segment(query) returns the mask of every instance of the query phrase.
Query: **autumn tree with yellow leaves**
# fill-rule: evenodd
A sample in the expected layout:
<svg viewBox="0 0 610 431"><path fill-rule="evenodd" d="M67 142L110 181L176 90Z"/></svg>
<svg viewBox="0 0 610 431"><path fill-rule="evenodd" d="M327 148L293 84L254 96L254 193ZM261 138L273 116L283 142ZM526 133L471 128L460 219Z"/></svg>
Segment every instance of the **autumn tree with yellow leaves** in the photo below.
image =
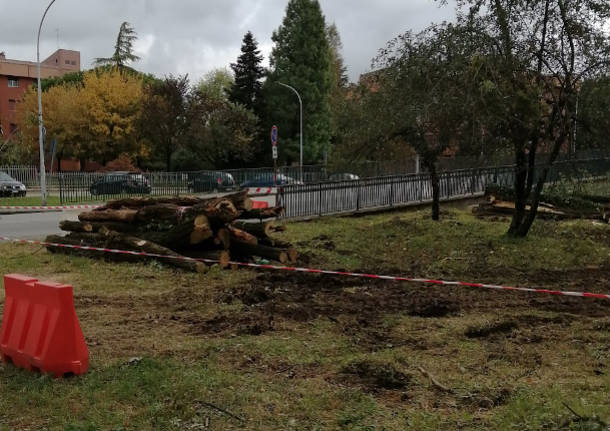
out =
<svg viewBox="0 0 610 431"><path fill-rule="evenodd" d="M43 93L42 99L47 137L58 139L58 156L94 160L105 163L123 154L133 157L146 156L146 150L139 142L137 125L143 94L141 77L131 74L122 74L115 70L93 70L85 74L82 84L72 84L68 83L53 87ZM23 102L18 106L17 119L23 144L35 150L38 138L37 119L37 97L35 87L25 93Z"/></svg>

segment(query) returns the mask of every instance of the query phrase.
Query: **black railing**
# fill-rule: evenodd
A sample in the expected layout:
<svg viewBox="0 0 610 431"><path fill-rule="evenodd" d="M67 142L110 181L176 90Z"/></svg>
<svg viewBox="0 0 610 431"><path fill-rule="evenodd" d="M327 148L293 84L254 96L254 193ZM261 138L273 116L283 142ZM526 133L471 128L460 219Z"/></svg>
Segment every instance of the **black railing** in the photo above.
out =
<svg viewBox="0 0 610 431"><path fill-rule="evenodd" d="M324 168L317 166L303 167L303 182L299 180L301 171L298 167L282 167L278 172L289 185L282 184L282 197L288 217L319 215L381 207L388 207L415 202L426 202L433 197L428 173L391 175L353 180L332 181ZM135 174L115 173L62 173L51 176L49 183L57 186L61 203L74 203L105 200L129 196L176 196L188 194L203 194L236 190L249 181L255 180L253 187L273 184L273 171L268 168L225 171L207 171L168 173L160 172ZM490 182L510 187L514 181L514 169L512 166L464 169L440 173L440 192L443 199L481 193ZM548 176L548 182L555 182L564 177L587 177L605 175L608 171L608 159L560 161L554 164Z"/></svg>
<svg viewBox="0 0 610 431"><path fill-rule="evenodd" d="M413 174L409 175L397 175L348 181L322 182L316 184L290 185L280 189L279 204L285 207L285 218L309 217L388 208L413 204L430 202L432 198L432 188L429 174ZM515 178L515 166L503 166L490 168L476 168L440 173L440 199L445 200L481 195L490 183L512 188ZM605 159L561 161L552 166L547 177L547 183L556 183L564 178L579 179L590 179L607 175L610 170L610 158ZM536 181L544 166L538 166L536 172Z"/></svg>

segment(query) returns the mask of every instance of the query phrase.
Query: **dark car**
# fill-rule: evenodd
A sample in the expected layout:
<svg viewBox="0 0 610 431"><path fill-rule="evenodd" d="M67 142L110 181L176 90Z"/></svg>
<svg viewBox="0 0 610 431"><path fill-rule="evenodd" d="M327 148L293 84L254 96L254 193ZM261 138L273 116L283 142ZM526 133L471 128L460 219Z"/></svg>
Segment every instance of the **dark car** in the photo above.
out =
<svg viewBox="0 0 610 431"><path fill-rule="evenodd" d="M303 183L291 177L287 176L283 174L277 174L276 182L274 183L273 173L258 176L251 180L248 180L241 184L241 188L266 187L283 186L291 184L303 184Z"/></svg>
<svg viewBox="0 0 610 431"><path fill-rule="evenodd" d="M196 173L189 185L190 191L197 193L215 192L231 190L236 188L236 184L232 175L228 173L217 171L211 171L209 172L204 172Z"/></svg>
<svg viewBox="0 0 610 431"><path fill-rule="evenodd" d="M0 196L7 197L21 197L26 196L27 191L26 186L22 183L16 180L4 172L0 172Z"/></svg>
<svg viewBox="0 0 610 431"><path fill-rule="evenodd" d="M147 178L143 175L138 173L122 172L113 172L107 174L93 182L90 187L90 193L95 196L100 195L125 194L147 194L151 193L151 185Z"/></svg>

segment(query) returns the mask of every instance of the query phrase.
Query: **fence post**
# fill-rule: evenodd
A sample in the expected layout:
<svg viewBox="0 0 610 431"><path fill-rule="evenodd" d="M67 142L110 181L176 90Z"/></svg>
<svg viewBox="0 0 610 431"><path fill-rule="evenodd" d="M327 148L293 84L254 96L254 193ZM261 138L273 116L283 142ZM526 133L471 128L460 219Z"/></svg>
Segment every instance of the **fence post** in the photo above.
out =
<svg viewBox="0 0 610 431"><path fill-rule="evenodd" d="M394 178L391 178L390 181L389 186L390 184L389 201L389 206L392 207L393 207L393 194L394 182Z"/></svg>
<svg viewBox="0 0 610 431"><path fill-rule="evenodd" d="M360 209L360 180L357 180L356 188L357 192L356 205L356 211L357 213Z"/></svg>
<svg viewBox="0 0 610 431"><path fill-rule="evenodd" d="M322 182L320 182L319 185L319 216L322 216Z"/></svg>
<svg viewBox="0 0 610 431"><path fill-rule="evenodd" d="M60 205L62 205L64 204L63 193L63 184L62 178L63 174L62 173L58 173L58 183L59 189Z"/></svg>

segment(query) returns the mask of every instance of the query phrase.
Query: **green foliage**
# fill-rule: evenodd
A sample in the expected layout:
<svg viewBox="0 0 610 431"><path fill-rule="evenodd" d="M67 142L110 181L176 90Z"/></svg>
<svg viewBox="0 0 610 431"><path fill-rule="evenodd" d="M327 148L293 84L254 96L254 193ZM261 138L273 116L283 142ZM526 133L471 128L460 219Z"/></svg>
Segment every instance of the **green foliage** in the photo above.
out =
<svg viewBox="0 0 610 431"><path fill-rule="evenodd" d="M53 87L58 86L67 85L82 86L84 81L84 76L85 72L80 71L68 73L60 77L56 77L46 78L41 80L41 86L43 93Z"/></svg>
<svg viewBox="0 0 610 431"><path fill-rule="evenodd" d="M207 73L199 82L196 87L196 90L201 93L212 99L219 100L228 100L228 94L234 83L233 75L225 68L217 68Z"/></svg>
<svg viewBox="0 0 610 431"><path fill-rule="evenodd" d="M244 36L241 49L241 54L238 58L236 63L230 64L234 74L234 81L229 91L229 100L234 103L238 103L255 112L257 105L260 101L262 85L261 79L264 77L264 70L261 64L263 57L260 53L257 42L252 34L249 30Z"/></svg>
<svg viewBox="0 0 610 431"><path fill-rule="evenodd" d="M583 82L578 99L578 108L576 128L574 132L576 141L575 145L577 149L586 149L590 148L608 150L610 149L610 145L608 142L608 131L610 131L610 119L608 115L610 111L610 76L604 76L597 78L589 79Z"/></svg>
<svg viewBox="0 0 610 431"><path fill-rule="evenodd" d="M137 38L137 34L132 26L127 22L123 22L120 27L117 37L114 54L108 58L96 58L93 63L97 66L106 66L111 65L121 70L131 62L137 61L141 58L133 53L133 45Z"/></svg>
<svg viewBox="0 0 610 431"><path fill-rule="evenodd" d="M299 106L297 97L292 91L277 84L281 82L290 85L300 93L303 103L304 128L303 132L304 150L304 163L312 163L321 160L323 153L328 150L331 136L330 120L331 64L330 48L327 37L325 21L318 0L289 0L282 25L273 34L272 39L275 44L270 59L270 72L264 86L266 116L262 126L268 131L273 124L278 125L279 133L280 163L289 164L299 160Z"/></svg>
<svg viewBox="0 0 610 431"><path fill-rule="evenodd" d="M170 76L161 81L157 81L145 87L141 109L141 114L139 127L142 134L142 138L146 139L150 147L147 164L160 163L167 171L171 171L171 162L173 153L182 147L184 134L188 126L187 119L187 107L189 91L189 83L187 75L175 77Z"/></svg>
<svg viewBox="0 0 610 431"><path fill-rule="evenodd" d="M199 169L211 167L220 168L227 168L243 165L253 158L254 150L252 143L256 132L257 118L251 111L241 105L230 102L224 96L224 91L218 92L219 88L228 88L215 86L201 88L194 91L189 95L187 110L187 117L188 129L185 133L183 150L176 154L173 165L177 169Z"/></svg>

